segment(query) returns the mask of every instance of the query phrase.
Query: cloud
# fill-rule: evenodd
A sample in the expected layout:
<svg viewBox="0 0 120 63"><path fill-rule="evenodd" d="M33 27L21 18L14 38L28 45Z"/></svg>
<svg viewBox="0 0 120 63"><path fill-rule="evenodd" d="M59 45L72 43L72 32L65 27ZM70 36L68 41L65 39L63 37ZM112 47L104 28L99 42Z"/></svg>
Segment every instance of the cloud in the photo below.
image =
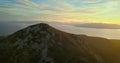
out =
<svg viewBox="0 0 120 63"><path fill-rule="evenodd" d="M29 0L17 0L17 2L18 2L25 5L34 7L38 7L39 5Z"/></svg>
<svg viewBox="0 0 120 63"><path fill-rule="evenodd" d="M111 0L107 1L103 0L10 0L12 1L8 0L1 0L2 4L0 6L0 13L3 15L0 15L0 20L6 20L8 21L13 19L13 20L17 19L15 20L29 20L27 21L32 20L60 20L69 21L69 20L74 22L75 21L79 21L86 20L86 21L91 20L98 21L93 19L100 17L101 17L101 13L103 15L111 15L108 13L112 13L114 16L114 13L117 13L112 9L115 9L115 5L117 6L116 8L120 7L119 6L119 5L120 4L116 5L117 0L116 1ZM116 11L119 11L120 9L116 9ZM109 19L109 16L108 17ZM3 18L4 17L6 18Z"/></svg>
<svg viewBox="0 0 120 63"><path fill-rule="evenodd" d="M106 1L104 0L85 0L82 2L87 3L93 3L91 4L96 3L100 3Z"/></svg>

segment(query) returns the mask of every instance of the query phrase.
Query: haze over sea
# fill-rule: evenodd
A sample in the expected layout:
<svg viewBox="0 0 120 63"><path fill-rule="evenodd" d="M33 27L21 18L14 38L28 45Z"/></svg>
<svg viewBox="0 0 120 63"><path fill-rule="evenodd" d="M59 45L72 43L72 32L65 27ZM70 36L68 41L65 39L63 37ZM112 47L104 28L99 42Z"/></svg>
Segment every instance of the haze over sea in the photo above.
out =
<svg viewBox="0 0 120 63"><path fill-rule="evenodd" d="M53 22L46 22L49 24L54 27L58 29L66 32L81 35L79 34L91 36L100 37L111 39L120 39L120 29L105 29L93 28L79 27L68 24ZM8 35L13 33L30 25L36 24L41 22L0 22L0 36Z"/></svg>

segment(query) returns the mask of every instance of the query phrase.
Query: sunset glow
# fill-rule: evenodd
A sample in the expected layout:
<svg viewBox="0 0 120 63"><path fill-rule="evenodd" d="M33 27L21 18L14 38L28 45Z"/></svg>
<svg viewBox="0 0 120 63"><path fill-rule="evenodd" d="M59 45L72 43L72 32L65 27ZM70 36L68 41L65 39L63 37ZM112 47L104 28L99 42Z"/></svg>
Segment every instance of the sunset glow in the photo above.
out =
<svg viewBox="0 0 120 63"><path fill-rule="evenodd" d="M42 21L50 21L70 23L87 22L93 23L91 22L100 23L105 23L120 24L120 0L1 0L0 3L0 21Z"/></svg>

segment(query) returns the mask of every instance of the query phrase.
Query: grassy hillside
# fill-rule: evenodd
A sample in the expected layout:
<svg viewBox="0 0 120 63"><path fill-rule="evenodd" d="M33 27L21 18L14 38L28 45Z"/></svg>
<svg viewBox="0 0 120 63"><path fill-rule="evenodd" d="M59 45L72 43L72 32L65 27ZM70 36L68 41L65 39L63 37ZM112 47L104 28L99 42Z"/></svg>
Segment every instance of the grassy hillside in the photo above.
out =
<svg viewBox="0 0 120 63"><path fill-rule="evenodd" d="M88 44L94 52L98 54L103 58L105 59L105 63L120 63L120 40L109 40L104 38L92 37L85 37L83 38L86 43L88 43Z"/></svg>
<svg viewBox="0 0 120 63"><path fill-rule="evenodd" d="M4 38L3 36L0 36L0 40Z"/></svg>

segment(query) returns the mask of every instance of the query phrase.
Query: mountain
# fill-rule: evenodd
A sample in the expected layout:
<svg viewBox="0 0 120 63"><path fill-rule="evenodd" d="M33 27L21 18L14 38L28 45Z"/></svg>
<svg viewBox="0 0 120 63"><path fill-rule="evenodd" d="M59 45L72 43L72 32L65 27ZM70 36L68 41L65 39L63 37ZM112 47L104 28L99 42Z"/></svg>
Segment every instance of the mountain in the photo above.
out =
<svg viewBox="0 0 120 63"><path fill-rule="evenodd" d="M56 29L49 25L44 23L40 23L40 24L33 25L25 28L14 33L0 40L0 63L104 63L104 61L101 56L98 55L93 52L88 45L86 41L85 43L84 40L77 35L72 34L61 31Z"/></svg>

